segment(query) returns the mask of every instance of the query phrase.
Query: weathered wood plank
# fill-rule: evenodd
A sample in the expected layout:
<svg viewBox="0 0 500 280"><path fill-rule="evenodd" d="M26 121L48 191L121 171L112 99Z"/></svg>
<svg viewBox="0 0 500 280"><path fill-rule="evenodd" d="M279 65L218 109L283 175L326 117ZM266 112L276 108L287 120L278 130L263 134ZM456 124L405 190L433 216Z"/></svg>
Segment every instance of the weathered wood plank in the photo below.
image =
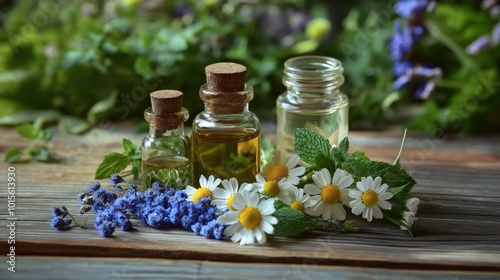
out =
<svg viewBox="0 0 500 280"><path fill-rule="evenodd" d="M481 139L451 139L426 146L426 138L410 136L401 161L418 183L413 190L413 194L427 200L422 202L419 209L419 219L414 226L415 239L386 222L378 221L370 223L359 220L361 231L354 233L336 233L319 228L299 238L292 239L272 237L268 245L242 247L229 241L206 240L189 232L176 229L168 230L155 230L135 221L136 230L132 232L116 232L113 238L101 238L95 230L74 228L68 231L59 232L49 227L52 205L66 205L74 213L80 208L75 194L85 189L92 180L95 169L105 153L121 150L121 140L124 136L138 142L143 136L121 128L108 131L95 130L85 137L56 135L51 146L59 155L60 163L44 164L40 163L16 164L17 185L16 192L16 215L19 219L16 225L17 251L19 255L80 256L91 257L136 257L178 259L197 261L207 261L282 263L311 266L320 265L362 266L366 267L443 270L500 271L500 172L500 152L496 145L500 137L488 139L481 145ZM391 162L399 150L400 135L388 134L351 133L351 150L363 150L374 159ZM12 129L0 128L0 157L3 158L7 147L27 145L25 141L18 138ZM0 205L7 205L6 187L1 187L0 192ZM0 165L0 182L6 182L6 163ZM4 222L7 216L6 206L0 209L0 219ZM6 226L0 226L0 236L8 236ZM0 241L2 251L7 248L7 242Z"/></svg>
<svg viewBox="0 0 500 280"><path fill-rule="evenodd" d="M298 279L384 279L389 280L410 279L469 279L473 280L480 279L498 279L500 273L496 272L433 271L429 270L407 270L399 269L385 270L359 267L355 269L351 267L335 266L296 265L292 264L240 263L163 260L158 260L135 258L75 258L20 256L17 273L6 273L2 279L20 280L24 279L31 280L36 276L46 279L80 279L84 280L93 279L207 279L217 280L222 279Z"/></svg>

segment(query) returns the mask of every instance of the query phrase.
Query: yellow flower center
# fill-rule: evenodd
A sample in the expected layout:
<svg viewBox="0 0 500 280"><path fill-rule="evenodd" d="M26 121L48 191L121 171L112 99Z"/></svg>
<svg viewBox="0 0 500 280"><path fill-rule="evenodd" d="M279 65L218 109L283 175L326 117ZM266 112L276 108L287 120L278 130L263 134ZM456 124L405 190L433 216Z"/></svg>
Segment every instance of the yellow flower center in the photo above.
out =
<svg viewBox="0 0 500 280"><path fill-rule="evenodd" d="M274 196L278 195L280 193L280 189L278 185L275 181L269 181L264 184L264 193L268 195L273 197Z"/></svg>
<svg viewBox="0 0 500 280"><path fill-rule="evenodd" d="M257 227L260 223L262 218L260 213L259 210L251 206L249 206L242 210L239 216L239 222L246 228L253 229Z"/></svg>
<svg viewBox="0 0 500 280"><path fill-rule="evenodd" d="M207 198L211 197L212 193L208 188L202 187L203 188L198 188L193 195L193 202L196 203L201 199L203 198Z"/></svg>
<svg viewBox="0 0 500 280"><path fill-rule="evenodd" d="M338 186L334 185L328 185L321 189L321 197L324 203L331 205L337 203L340 197L340 190Z"/></svg>
<svg viewBox="0 0 500 280"><path fill-rule="evenodd" d="M269 181L274 181L278 182L283 178L284 178L288 177L289 171L287 167L283 165L276 165L268 172L266 180Z"/></svg>
<svg viewBox="0 0 500 280"><path fill-rule="evenodd" d="M232 194L227 198L227 202L226 202L228 209L233 211L236 209L232 207L232 203L234 200L234 194Z"/></svg>
<svg viewBox="0 0 500 280"><path fill-rule="evenodd" d="M303 203L299 201L293 201L290 205L291 208L295 210L297 210L302 212L306 211L305 210Z"/></svg>
<svg viewBox="0 0 500 280"><path fill-rule="evenodd" d="M371 207L377 204L378 200L378 195L375 191L371 190L367 190L369 191L364 192L362 196L362 200L365 205Z"/></svg>

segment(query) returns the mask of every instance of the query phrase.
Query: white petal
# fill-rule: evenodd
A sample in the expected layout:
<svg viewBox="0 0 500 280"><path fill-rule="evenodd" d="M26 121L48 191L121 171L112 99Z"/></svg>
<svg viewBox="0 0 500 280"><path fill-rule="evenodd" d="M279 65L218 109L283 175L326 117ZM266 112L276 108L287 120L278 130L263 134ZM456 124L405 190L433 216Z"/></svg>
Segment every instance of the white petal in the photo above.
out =
<svg viewBox="0 0 500 280"><path fill-rule="evenodd" d="M290 176L290 174L287 178L287 182L293 185L299 185L297 184L301 181L300 180L297 176Z"/></svg>
<svg viewBox="0 0 500 280"><path fill-rule="evenodd" d="M349 196L354 199L361 199L363 193L357 190L351 189L349 189Z"/></svg>
<svg viewBox="0 0 500 280"><path fill-rule="evenodd" d="M292 155L287 157L286 161L285 162L285 166L289 169L293 168L299 163L300 159L300 157L298 155L294 154Z"/></svg>
<svg viewBox="0 0 500 280"><path fill-rule="evenodd" d="M266 180L264 178L261 174L257 174L256 177L257 182L261 184L265 184L266 182Z"/></svg>
<svg viewBox="0 0 500 280"><path fill-rule="evenodd" d="M373 205L375 206L371 207L373 211L373 214L374 218L378 219L382 219L383 217L383 215L380 209L377 205Z"/></svg>
<svg viewBox="0 0 500 280"><path fill-rule="evenodd" d="M384 192L386 193L379 194L379 200L387 200L393 197L394 196L390 193L388 192Z"/></svg>
<svg viewBox="0 0 500 280"><path fill-rule="evenodd" d="M354 200L356 201L352 201L350 205L352 207L351 212L356 215L359 215L365 211L363 210L367 207L365 205L358 200Z"/></svg>
<svg viewBox="0 0 500 280"><path fill-rule="evenodd" d="M264 215L266 216L262 216L262 219L263 221L272 225L277 224L278 222L277 218L273 216L269 215Z"/></svg>
<svg viewBox="0 0 500 280"><path fill-rule="evenodd" d="M263 237L263 235L265 235L258 226L254 229L255 237L256 238L258 243L261 244L262 244L261 241Z"/></svg>
<svg viewBox="0 0 500 280"><path fill-rule="evenodd" d="M234 194L233 199L233 201L231 205L234 209L239 210L243 210L246 206L246 202L242 194L242 193L237 192L239 193Z"/></svg>
<svg viewBox="0 0 500 280"><path fill-rule="evenodd" d="M262 216L263 215L270 215L275 212L274 203L274 199L269 199L259 204L258 209Z"/></svg>
<svg viewBox="0 0 500 280"><path fill-rule="evenodd" d="M227 190L219 188L217 188L212 191L212 194L214 198L226 199L228 198L230 194Z"/></svg>
<svg viewBox="0 0 500 280"><path fill-rule="evenodd" d="M260 231L262 235L260 239L257 240L259 244L265 244L267 242L267 238L266 234L259 229L259 231Z"/></svg>
<svg viewBox="0 0 500 280"><path fill-rule="evenodd" d="M241 224L237 223L235 224L233 224L227 227L224 232L224 235L228 236L232 236L237 232L241 230L242 226Z"/></svg>
<svg viewBox="0 0 500 280"><path fill-rule="evenodd" d="M362 217L366 219L369 222L371 222L373 215L372 207L366 207L363 212L363 213Z"/></svg>
<svg viewBox="0 0 500 280"><path fill-rule="evenodd" d="M321 193L321 188L314 184L306 184L304 187L304 192L311 195L317 195Z"/></svg>
<svg viewBox="0 0 500 280"><path fill-rule="evenodd" d="M362 177L361 180L356 183L356 187L362 192L364 192L368 190L367 186L368 182L367 184L367 179L364 177Z"/></svg>
<svg viewBox="0 0 500 280"><path fill-rule="evenodd" d="M246 190L251 191L253 188L253 184L249 183L242 183L242 185L240 187L240 191Z"/></svg>
<svg viewBox="0 0 500 280"><path fill-rule="evenodd" d="M288 172L289 177L291 176L298 177L302 176L305 172L305 167L299 166L301 167L297 167L289 169L289 174Z"/></svg>
<svg viewBox="0 0 500 280"><path fill-rule="evenodd" d="M260 198L258 193L257 192L253 192L243 191L249 194L248 197L248 201L247 199L248 206L254 206L252 207L258 208L257 207L259 203Z"/></svg>
<svg viewBox="0 0 500 280"><path fill-rule="evenodd" d="M184 191L185 191L185 192L188 196L192 196L195 192L197 190L193 187L188 185L188 187L187 185Z"/></svg>
<svg viewBox="0 0 500 280"><path fill-rule="evenodd" d="M240 212L238 211L229 211L220 216L217 221L219 224L223 224L225 225L237 223L238 221L239 216Z"/></svg>
<svg viewBox="0 0 500 280"><path fill-rule="evenodd" d="M237 179L233 177L232 179L231 177L229 181L232 193L235 193L237 191L238 187L238 183Z"/></svg>
<svg viewBox="0 0 500 280"><path fill-rule="evenodd" d="M388 185L384 183L384 184L381 185L378 189L377 193L380 194L385 193L387 191L388 187ZM379 178L381 177L376 177Z"/></svg>
<svg viewBox="0 0 500 280"><path fill-rule="evenodd" d="M373 188L371 189L376 190L380 187L382 179L380 178L382 177L376 177L373 181Z"/></svg>
<svg viewBox="0 0 500 280"><path fill-rule="evenodd" d="M213 190L221 183L221 179L217 178L210 186L210 189Z"/></svg>
<svg viewBox="0 0 500 280"><path fill-rule="evenodd" d="M325 205L322 212L322 217L324 220L328 220L332 218L332 213L331 209L332 210L330 206L329 205Z"/></svg>
<svg viewBox="0 0 500 280"><path fill-rule="evenodd" d="M393 207L392 206L391 203L385 200L379 200L377 203L378 206L384 209L389 210Z"/></svg>
<svg viewBox="0 0 500 280"><path fill-rule="evenodd" d="M207 186L207 180L204 175L201 175L199 181L201 187L203 187Z"/></svg>
<svg viewBox="0 0 500 280"><path fill-rule="evenodd" d="M267 233L268 234L273 234L274 230L274 228L271 224L267 222L263 222L261 226L263 231Z"/></svg>
<svg viewBox="0 0 500 280"><path fill-rule="evenodd" d="M335 219L340 220L345 220L346 216L346 212L345 210L340 203L336 203L332 208L333 212L334 215L333 215Z"/></svg>

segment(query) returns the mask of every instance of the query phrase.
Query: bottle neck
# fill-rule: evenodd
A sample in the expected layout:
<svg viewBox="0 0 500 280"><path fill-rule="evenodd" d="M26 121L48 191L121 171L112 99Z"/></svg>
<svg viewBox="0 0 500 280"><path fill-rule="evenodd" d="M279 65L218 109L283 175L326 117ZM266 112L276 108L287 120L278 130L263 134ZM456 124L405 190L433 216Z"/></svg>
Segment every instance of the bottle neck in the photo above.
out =
<svg viewBox="0 0 500 280"><path fill-rule="evenodd" d="M173 134L184 135L184 122L189 118L189 114L186 108L182 107L180 112L161 115L161 116L152 112L152 107L146 109L144 115L145 120L149 122L149 135L152 137L158 137L169 136Z"/></svg>
<svg viewBox="0 0 500 280"><path fill-rule="evenodd" d="M203 84L200 89L200 98L204 101L205 107L205 111L212 114L221 115L226 115L239 114L243 113L248 112L248 103L253 99L254 95L253 89L250 85L246 84L243 91L235 92L219 92L213 91L209 89L207 84Z"/></svg>
<svg viewBox="0 0 500 280"><path fill-rule="evenodd" d="M292 95L292 98L305 99L305 100L310 99L329 98L329 95L333 95L339 92L340 86L344 83L343 68L340 61L333 58L321 56L300 56L294 58L288 59L285 64L283 83L288 89L288 93Z"/></svg>

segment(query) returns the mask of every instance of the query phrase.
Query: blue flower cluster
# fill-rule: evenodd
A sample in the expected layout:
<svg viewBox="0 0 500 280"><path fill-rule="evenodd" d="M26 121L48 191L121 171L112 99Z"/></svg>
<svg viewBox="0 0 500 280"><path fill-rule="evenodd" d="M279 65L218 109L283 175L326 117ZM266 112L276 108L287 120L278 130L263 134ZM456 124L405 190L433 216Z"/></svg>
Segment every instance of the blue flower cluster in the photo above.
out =
<svg viewBox="0 0 500 280"><path fill-rule="evenodd" d="M405 27L400 20L395 21L394 32L388 46L391 51L394 62L393 71L395 76L394 87L400 89L412 82L417 85L417 89L415 93L415 97L422 100L428 98L432 91L434 90L436 81L442 77L442 72L440 68L427 65L416 65L411 61L411 57L413 50L413 46L418 43L425 34L426 30L422 23L420 17L425 10L434 5L434 2L429 0L400 0L395 5L394 9L399 15L407 20Z"/></svg>
<svg viewBox="0 0 500 280"><path fill-rule="evenodd" d="M155 182L150 189L140 193L134 184L130 184L129 188L125 190L116 184L125 182L122 178L112 175L110 181L115 185L113 191L105 191L98 182L91 184L88 190L79 194L78 198L82 203L81 214L91 209L96 212L94 227L99 230L100 234L105 237L111 236L117 227L124 231L132 229L133 225L130 219L133 215L154 229L161 229L173 226L180 226L206 238L222 239L226 226L217 223L217 218L221 214L211 203L210 199L202 199L196 203L187 201L187 195L184 191L172 188L167 188L159 182Z"/></svg>
<svg viewBox="0 0 500 280"><path fill-rule="evenodd" d="M465 52L472 55L477 54L493 46L500 44L500 21L492 28L491 34L485 34L479 37L474 41L467 46ZM483 0L481 4L481 8L485 10L489 10L491 18L498 20L500 19L500 4L495 0Z"/></svg>
<svg viewBox="0 0 500 280"><path fill-rule="evenodd" d="M70 228L72 220L68 218L67 217L69 213L67 208L65 206L59 207L55 206L52 210L53 218L50 223L51 227L55 228L59 230L62 230Z"/></svg>

